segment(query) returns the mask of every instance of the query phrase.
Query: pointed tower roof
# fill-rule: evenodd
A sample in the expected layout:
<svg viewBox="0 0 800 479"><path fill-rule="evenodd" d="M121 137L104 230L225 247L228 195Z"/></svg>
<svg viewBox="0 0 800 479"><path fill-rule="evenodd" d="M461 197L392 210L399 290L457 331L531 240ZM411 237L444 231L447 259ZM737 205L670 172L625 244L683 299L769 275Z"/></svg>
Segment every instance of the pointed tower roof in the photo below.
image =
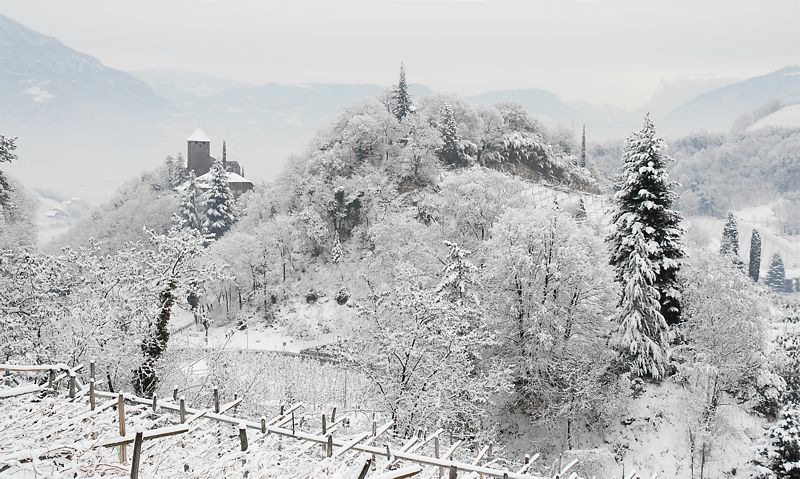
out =
<svg viewBox="0 0 800 479"><path fill-rule="evenodd" d="M188 141L205 142L210 142L211 140L199 127L189 136Z"/></svg>

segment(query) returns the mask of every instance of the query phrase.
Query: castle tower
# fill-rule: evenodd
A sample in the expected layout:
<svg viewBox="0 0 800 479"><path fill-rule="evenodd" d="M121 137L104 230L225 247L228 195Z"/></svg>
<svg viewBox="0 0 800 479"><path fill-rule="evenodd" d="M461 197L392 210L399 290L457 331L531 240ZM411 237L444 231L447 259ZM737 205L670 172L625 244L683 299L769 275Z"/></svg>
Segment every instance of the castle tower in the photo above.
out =
<svg viewBox="0 0 800 479"><path fill-rule="evenodd" d="M188 137L187 170L194 170L195 176L199 177L209 172L212 165L213 160L210 154L210 139L199 127Z"/></svg>

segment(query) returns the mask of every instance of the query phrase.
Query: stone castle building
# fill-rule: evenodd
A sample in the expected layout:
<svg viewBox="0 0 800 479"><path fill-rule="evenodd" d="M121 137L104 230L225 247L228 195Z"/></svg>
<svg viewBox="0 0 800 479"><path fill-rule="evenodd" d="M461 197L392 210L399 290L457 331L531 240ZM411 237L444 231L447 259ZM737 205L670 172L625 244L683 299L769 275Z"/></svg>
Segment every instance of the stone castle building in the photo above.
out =
<svg viewBox="0 0 800 479"><path fill-rule="evenodd" d="M211 140L199 127L187 138L187 170L193 170L196 177L198 186L202 189L207 189L211 182L211 175L210 170L213 164L217 159L210 154ZM223 146L223 161L225 168L228 173L228 183L231 190L236 196L253 189L253 183L244 177L244 171L241 165L236 161L228 161Z"/></svg>

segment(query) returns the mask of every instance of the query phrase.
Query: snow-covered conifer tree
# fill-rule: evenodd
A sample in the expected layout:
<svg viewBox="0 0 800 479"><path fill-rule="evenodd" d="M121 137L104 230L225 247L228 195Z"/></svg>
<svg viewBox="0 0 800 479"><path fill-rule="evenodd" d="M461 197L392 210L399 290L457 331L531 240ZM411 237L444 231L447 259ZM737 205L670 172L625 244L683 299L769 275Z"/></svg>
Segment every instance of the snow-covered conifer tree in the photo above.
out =
<svg viewBox="0 0 800 479"><path fill-rule="evenodd" d="M189 174L189 179L183 192L182 193L179 208L179 216L182 227L188 228L199 231L202 231L202 222L197 207L198 195L196 179L193 170Z"/></svg>
<svg viewBox="0 0 800 479"><path fill-rule="evenodd" d="M206 219L203 226L215 238L219 238L230 229L236 218L233 210L234 202L234 198L227 181L228 174L220 160L216 160L212 166L211 171L212 176L210 189L206 194L204 203Z"/></svg>
<svg viewBox="0 0 800 479"><path fill-rule="evenodd" d="M412 110L412 105L407 83L404 66L401 62L399 83L394 89L392 93L392 112L398 121L402 121Z"/></svg>
<svg viewBox="0 0 800 479"><path fill-rule="evenodd" d="M789 404L782 410L780 419L767 431L764 442L759 448L760 459L755 462L764 469L765 477L780 479L795 479L800 478L800 411L795 404Z"/></svg>
<svg viewBox="0 0 800 479"><path fill-rule="evenodd" d="M466 166L466 156L461 147L461 140L458 133L456 120L451 106L446 102L441 108L440 117L439 128L443 144L440 152L440 156L443 162L448 165L459 166Z"/></svg>
<svg viewBox="0 0 800 479"><path fill-rule="evenodd" d="M338 231L335 231L334 236L333 245L331 249L329 260L334 264L338 263L342 260L343 256L343 252L342 247L340 240Z"/></svg>
<svg viewBox="0 0 800 479"><path fill-rule="evenodd" d="M670 181L667 167L672 159L663 153L664 141L656 135L654 125L649 115L645 117L642 129L628 138L623 158L623 170L620 188L615 196L616 208L613 218L615 230L608 238L612 245L611 265L615 267L617 280L625 291L627 287L625 276L628 271L635 244L634 233L642 235L648 247L645 253L655 275L650 285L657 289L661 314L668 324L675 324L681 321L680 291L677 276L684 253L682 237L684 231L680 224L683 216L672 208L676 196L673 191L674 183Z"/></svg>
<svg viewBox="0 0 800 479"><path fill-rule="evenodd" d="M470 287L475 285L478 271L478 268L467 259L472 253L459 247L456 243L445 241L445 245L448 247L447 263L443 269L443 278L437 287L436 292L440 298L448 300L457 303L461 303L467 300L477 303L476 297L468 291Z"/></svg>
<svg viewBox="0 0 800 479"><path fill-rule="evenodd" d="M14 152L16 148L15 138L8 138L0 135L0 163L10 162L18 158ZM8 207L10 202L10 193L11 187L7 179L4 175L2 171L0 171L0 211Z"/></svg>
<svg viewBox="0 0 800 479"><path fill-rule="evenodd" d="M776 292L784 292L786 287L785 284L785 270L783 260L779 254L776 253L772 255L769 268L766 275L765 281L767 286L772 290Z"/></svg>
<svg viewBox="0 0 800 479"><path fill-rule="evenodd" d="M617 326L610 339L610 344L630 360L634 372L640 376L646 376L658 380L665 376L668 357L668 326L660 311L659 292L653 285L656 278L656 265L650 259L659 247L654 239L647 239L644 231L647 227L638 222L633 228L631 236L625 239L625 246L630 248L622 273L623 293L616 317Z"/></svg>
<svg viewBox="0 0 800 479"><path fill-rule="evenodd" d="M748 273L754 282L758 282L760 276L761 254L761 239L758 230L753 229L751 237L751 241L749 253L749 269Z"/></svg>
<svg viewBox="0 0 800 479"><path fill-rule="evenodd" d="M729 212L727 220L723 230L723 234L720 249L720 254L727 256L738 257L739 253L739 248L738 229L735 217L732 212Z"/></svg>

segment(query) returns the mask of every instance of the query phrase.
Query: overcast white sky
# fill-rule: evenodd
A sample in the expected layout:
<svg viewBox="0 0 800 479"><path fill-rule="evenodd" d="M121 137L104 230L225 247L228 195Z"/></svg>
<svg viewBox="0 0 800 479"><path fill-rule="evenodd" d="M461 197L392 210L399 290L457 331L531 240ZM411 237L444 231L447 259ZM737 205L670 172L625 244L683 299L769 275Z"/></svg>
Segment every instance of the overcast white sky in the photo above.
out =
<svg viewBox="0 0 800 479"><path fill-rule="evenodd" d="M659 80L686 75L749 77L800 62L800 0L317 0L0 0L0 12L33 29L56 37L77 50L94 55L108 65L125 70L167 68L208 73L252 83L354 82L388 84L395 80L399 61L405 61L410 81L426 85L438 91L466 94L498 89L536 87L551 90L565 99L579 99L634 108L646 102Z"/></svg>

